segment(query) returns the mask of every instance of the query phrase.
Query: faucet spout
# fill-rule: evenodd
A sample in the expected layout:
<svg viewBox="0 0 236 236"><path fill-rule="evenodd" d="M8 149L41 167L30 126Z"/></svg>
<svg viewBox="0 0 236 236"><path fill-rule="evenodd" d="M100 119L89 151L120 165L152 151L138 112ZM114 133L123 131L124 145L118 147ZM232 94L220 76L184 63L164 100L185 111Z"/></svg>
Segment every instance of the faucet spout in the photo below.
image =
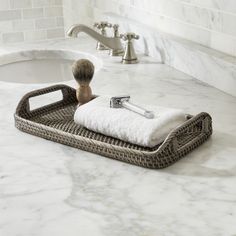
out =
<svg viewBox="0 0 236 236"><path fill-rule="evenodd" d="M96 40L100 42L109 48L115 51L119 52L123 52L123 48L122 46L120 37L110 37L104 36L100 34L91 28L85 25L81 24L78 24L71 26L72 27L68 30L67 35L70 37L77 37L77 35L81 32L83 32L87 34Z"/></svg>

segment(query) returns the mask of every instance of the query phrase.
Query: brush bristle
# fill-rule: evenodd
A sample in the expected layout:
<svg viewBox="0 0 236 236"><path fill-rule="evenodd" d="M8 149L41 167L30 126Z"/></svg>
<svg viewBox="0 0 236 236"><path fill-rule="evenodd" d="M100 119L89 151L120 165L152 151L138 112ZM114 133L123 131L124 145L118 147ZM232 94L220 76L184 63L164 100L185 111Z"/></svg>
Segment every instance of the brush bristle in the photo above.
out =
<svg viewBox="0 0 236 236"><path fill-rule="evenodd" d="M81 59L79 60L74 62L72 66L72 72L76 81L82 83L80 82L88 83L92 80L94 73L94 66L92 62L86 59Z"/></svg>

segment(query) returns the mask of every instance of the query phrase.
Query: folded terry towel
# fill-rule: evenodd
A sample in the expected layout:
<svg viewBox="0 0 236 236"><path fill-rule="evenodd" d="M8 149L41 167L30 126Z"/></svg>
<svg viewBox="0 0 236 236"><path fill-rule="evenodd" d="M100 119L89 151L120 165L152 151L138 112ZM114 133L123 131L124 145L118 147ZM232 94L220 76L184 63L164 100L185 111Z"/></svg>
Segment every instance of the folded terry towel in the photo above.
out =
<svg viewBox="0 0 236 236"><path fill-rule="evenodd" d="M174 109L157 106L151 106L141 105L146 109L153 111L155 115L155 119L148 119L140 115L128 110L124 108L110 108L110 97L106 96L100 96L87 103L83 105L78 107L74 115L74 119L75 123L79 124L91 130L105 135L110 136L135 144L148 147L153 147L160 143L164 140L171 130L175 128L181 124L186 120L184 112L181 110Z"/></svg>

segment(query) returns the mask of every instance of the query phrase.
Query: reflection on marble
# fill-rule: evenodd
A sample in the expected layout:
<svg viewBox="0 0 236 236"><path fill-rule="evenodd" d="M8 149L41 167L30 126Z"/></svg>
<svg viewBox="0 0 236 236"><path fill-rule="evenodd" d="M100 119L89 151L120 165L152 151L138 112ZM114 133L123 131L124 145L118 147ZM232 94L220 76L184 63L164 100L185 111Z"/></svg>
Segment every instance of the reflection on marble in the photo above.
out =
<svg viewBox="0 0 236 236"><path fill-rule="evenodd" d="M119 23L121 26L121 31L127 32L128 31L133 31L141 36L140 40L135 41L136 47L142 52L157 59L157 60L198 79L236 97L236 58L202 46L180 38L169 35L152 28L146 26L133 20L115 15L116 14L105 14L105 18L109 21Z"/></svg>
<svg viewBox="0 0 236 236"><path fill-rule="evenodd" d="M129 94L138 102L174 107L185 109L187 113L195 114L201 111L208 111L213 117L214 134L211 139L196 150L177 163L170 167L162 170L150 170L134 166L62 145L23 133L14 127L13 113L19 100L26 92L46 86L42 84L19 84L0 82L0 235L9 236L47 236L52 235L63 236L67 235L72 236L82 235L89 236L147 236L190 236L206 235L211 236L236 236L235 220L236 216L236 121L236 98L198 81L166 65L160 64L152 58L139 55L140 64L134 65L120 65L120 58L111 58L104 52L94 52L95 41L85 40L80 38L39 45L36 48L55 48L68 49L88 52L103 60L103 67L96 73L91 85L95 94ZM24 49L35 48L37 45L29 45ZM68 81L68 85L75 86L75 81Z"/></svg>

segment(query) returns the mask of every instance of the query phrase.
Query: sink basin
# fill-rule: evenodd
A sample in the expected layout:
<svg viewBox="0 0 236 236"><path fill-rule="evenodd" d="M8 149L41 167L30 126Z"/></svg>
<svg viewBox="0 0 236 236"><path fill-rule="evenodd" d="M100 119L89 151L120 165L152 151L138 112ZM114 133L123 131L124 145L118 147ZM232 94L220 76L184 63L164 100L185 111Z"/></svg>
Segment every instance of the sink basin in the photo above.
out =
<svg viewBox="0 0 236 236"><path fill-rule="evenodd" d="M61 59L56 59L52 60L46 59L42 59L40 60L35 60L18 62L0 66L0 80L9 82L24 83L47 83L65 81L74 79L71 73L71 65L73 61Z"/></svg>
<svg viewBox="0 0 236 236"><path fill-rule="evenodd" d="M90 54L79 52L60 50L30 50L28 51L24 51L12 53L5 55L0 58L0 80L2 81L18 83L38 83L36 84L45 83L55 83L64 81L73 80L73 76L71 70L71 66L74 61L80 59L84 58L88 59L94 63L95 67L95 72L99 70L102 66L101 60L97 58Z"/></svg>

